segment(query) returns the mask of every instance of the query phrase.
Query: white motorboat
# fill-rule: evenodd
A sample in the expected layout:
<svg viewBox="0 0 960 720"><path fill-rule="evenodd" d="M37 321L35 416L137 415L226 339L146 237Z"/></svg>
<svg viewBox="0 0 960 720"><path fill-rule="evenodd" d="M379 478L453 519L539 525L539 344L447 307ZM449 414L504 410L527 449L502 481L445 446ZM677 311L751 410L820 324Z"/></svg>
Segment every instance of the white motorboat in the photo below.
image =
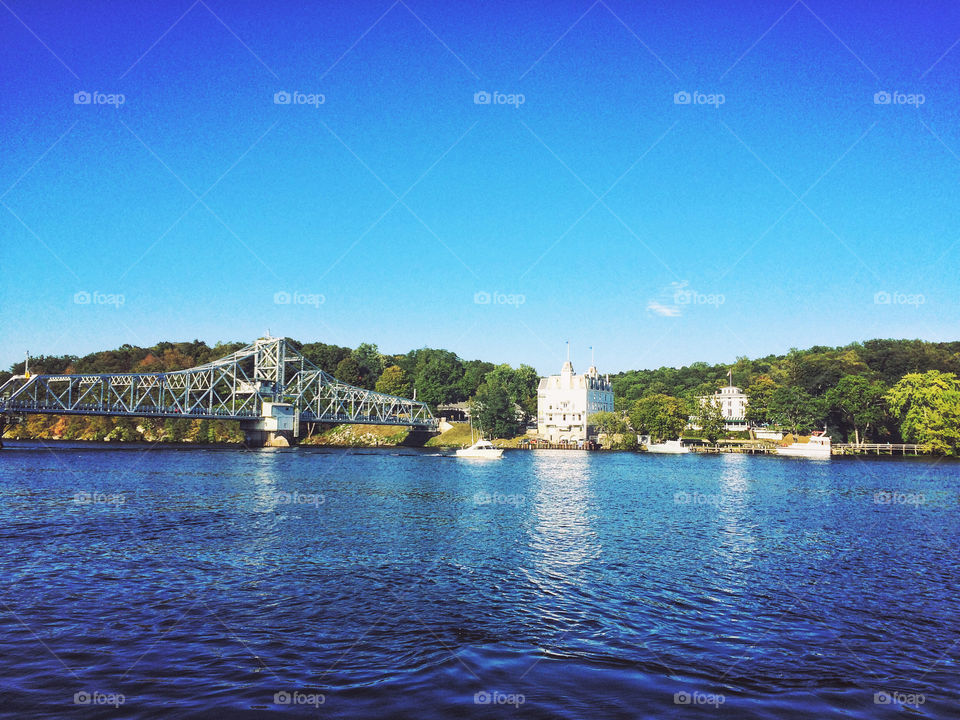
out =
<svg viewBox="0 0 960 720"><path fill-rule="evenodd" d="M497 448L489 440L480 439L469 447L456 450L456 457L494 459L500 459L504 451L502 448Z"/></svg>
<svg viewBox="0 0 960 720"><path fill-rule="evenodd" d="M806 443L794 442L787 446L776 448L777 454L787 456L811 458L816 459L829 459L831 455L831 442L830 437L823 432L815 432Z"/></svg>
<svg viewBox="0 0 960 720"><path fill-rule="evenodd" d="M675 440L668 440L662 443L651 443L646 446L648 452L666 454L685 454L691 452L689 448L683 445L680 439Z"/></svg>

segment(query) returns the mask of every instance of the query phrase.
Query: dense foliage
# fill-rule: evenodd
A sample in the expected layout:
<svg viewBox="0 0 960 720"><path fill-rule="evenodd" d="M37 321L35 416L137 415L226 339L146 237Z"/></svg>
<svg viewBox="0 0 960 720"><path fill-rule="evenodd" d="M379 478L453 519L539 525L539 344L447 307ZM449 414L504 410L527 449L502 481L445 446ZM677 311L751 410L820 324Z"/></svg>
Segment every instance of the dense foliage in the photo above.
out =
<svg viewBox="0 0 960 720"><path fill-rule="evenodd" d="M647 432L658 438L673 435L676 425L675 417L685 412L705 426L703 435L709 439L718 434L717 418L700 408L696 397L711 394L728 383L727 373L732 371L733 383L745 389L749 397L747 420L754 425L773 425L799 434L826 426L833 438L853 442L903 441L923 443L936 452L960 453L960 396L953 383L960 372L960 342L933 343L917 340L873 340L839 347L818 347L755 359L739 358L731 365L713 365L702 362L679 368L631 371L612 376L617 411L627 417L638 432Z"/></svg>
<svg viewBox="0 0 960 720"><path fill-rule="evenodd" d="M723 433L718 418L700 408L697 396L710 394L727 383L727 372L750 396L748 419L753 425L773 425L799 433L826 426L834 439L853 441L906 441L923 443L935 451L953 454L960 452L960 342L933 343L916 340L874 340L837 347L818 347L755 359L739 358L731 365L695 363L686 367L631 371L611 376L616 399L616 418L600 418L611 435L624 435L623 426L661 440L679 436L688 417L698 419L708 440ZM524 364L517 369L480 360L464 360L446 349L421 348L399 355L382 354L375 344L363 343L354 349L330 344L292 342L312 363L341 380L394 395L414 396L433 407L472 399L478 422L491 436L517 435L536 412L538 373ZM209 345L197 340L190 342L164 342L146 348L128 345L84 356L41 356L30 359L32 373L151 372L183 369L222 357L245 345L241 341ZM133 421L125 419L37 417L12 432L55 432L62 437L125 439L150 438L216 441L238 437L234 424L201 424L197 421ZM13 373L23 373L22 361L11 368ZM0 384L12 373L0 372Z"/></svg>

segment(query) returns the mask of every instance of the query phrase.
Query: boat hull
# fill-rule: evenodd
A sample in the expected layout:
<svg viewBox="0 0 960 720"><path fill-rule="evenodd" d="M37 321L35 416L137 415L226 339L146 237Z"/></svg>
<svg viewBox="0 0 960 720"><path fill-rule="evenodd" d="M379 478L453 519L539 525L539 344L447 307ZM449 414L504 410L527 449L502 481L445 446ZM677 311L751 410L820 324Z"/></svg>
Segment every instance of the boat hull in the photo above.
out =
<svg viewBox="0 0 960 720"><path fill-rule="evenodd" d="M681 442L676 440L663 443L653 443L647 446L647 452L659 454L686 454L691 452L689 448L683 446Z"/></svg>
<svg viewBox="0 0 960 720"><path fill-rule="evenodd" d="M819 448L813 449L785 447L783 448L777 448L777 454L782 456L795 457L799 457L815 459L829 459L831 455L830 448L824 449Z"/></svg>
<svg viewBox="0 0 960 720"><path fill-rule="evenodd" d="M456 451L456 456L462 458L485 459L498 459L502 457L503 449L487 450L476 450L464 449Z"/></svg>

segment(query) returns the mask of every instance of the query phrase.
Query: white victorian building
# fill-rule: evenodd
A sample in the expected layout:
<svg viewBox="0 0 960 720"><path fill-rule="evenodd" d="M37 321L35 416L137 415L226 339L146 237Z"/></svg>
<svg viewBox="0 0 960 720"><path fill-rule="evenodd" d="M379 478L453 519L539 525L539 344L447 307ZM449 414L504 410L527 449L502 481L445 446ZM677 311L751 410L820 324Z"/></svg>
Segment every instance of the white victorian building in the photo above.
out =
<svg viewBox="0 0 960 720"><path fill-rule="evenodd" d="M749 403L748 396L742 389L731 384L719 389L712 395L702 396L698 399L702 406L709 402L719 407L726 424L726 430L747 430L746 410Z"/></svg>
<svg viewBox="0 0 960 720"><path fill-rule="evenodd" d="M588 424L589 417L598 411L614 411L614 397L609 378L600 376L595 367L591 366L585 374L576 375L569 359L563 364L560 374L543 378L539 381L538 394L538 436L553 443L569 442L576 443L593 439L596 433L593 427Z"/></svg>

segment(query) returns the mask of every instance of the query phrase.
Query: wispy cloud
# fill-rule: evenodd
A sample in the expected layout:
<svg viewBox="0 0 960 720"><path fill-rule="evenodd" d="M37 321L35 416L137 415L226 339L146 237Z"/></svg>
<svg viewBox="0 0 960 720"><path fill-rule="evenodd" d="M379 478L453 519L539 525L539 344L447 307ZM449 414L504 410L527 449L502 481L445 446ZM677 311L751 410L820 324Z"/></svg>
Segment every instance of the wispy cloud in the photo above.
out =
<svg viewBox="0 0 960 720"><path fill-rule="evenodd" d="M676 305L670 306L651 300L647 306L647 310L655 313L661 316L668 317L679 317L682 313L681 308Z"/></svg>

